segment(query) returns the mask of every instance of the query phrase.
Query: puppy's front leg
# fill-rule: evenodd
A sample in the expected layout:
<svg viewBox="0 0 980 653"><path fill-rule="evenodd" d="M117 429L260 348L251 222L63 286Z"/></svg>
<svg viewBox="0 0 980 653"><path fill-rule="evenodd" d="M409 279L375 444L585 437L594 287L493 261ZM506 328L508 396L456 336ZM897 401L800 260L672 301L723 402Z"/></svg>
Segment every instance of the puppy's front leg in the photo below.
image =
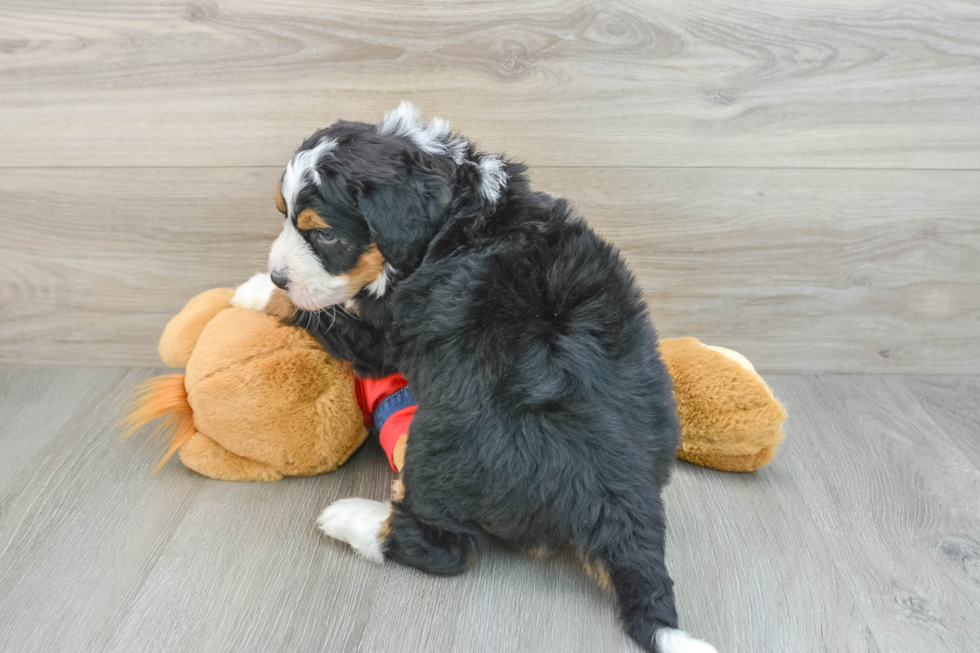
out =
<svg viewBox="0 0 980 653"><path fill-rule="evenodd" d="M452 530L429 521L422 521L401 501L391 504L359 498L337 500L325 509L318 519L319 529L330 537L347 543L356 551L369 560L380 563L387 559L436 575L457 575L465 570L477 546L476 537L464 529Z"/></svg>
<svg viewBox="0 0 980 653"><path fill-rule="evenodd" d="M319 312L298 311L291 322L308 330L324 347L330 355L350 362L358 376L378 378L392 374L398 371L396 358L382 326L350 314L338 306L332 306Z"/></svg>
<svg viewBox="0 0 980 653"><path fill-rule="evenodd" d="M282 319L288 318L296 313L296 308L284 290L276 287L271 280L270 273L257 273L246 282L237 288L231 302L233 307L246 308L257 310Z"/></svg>
<svg viewBox="0 0 980 653"><path fill-rule="evenodd" d="M257 273L237 288L231 302L233 307L254 309L252 310L263 311L269 302L276 287L272 282L269 273Z"/></svg>

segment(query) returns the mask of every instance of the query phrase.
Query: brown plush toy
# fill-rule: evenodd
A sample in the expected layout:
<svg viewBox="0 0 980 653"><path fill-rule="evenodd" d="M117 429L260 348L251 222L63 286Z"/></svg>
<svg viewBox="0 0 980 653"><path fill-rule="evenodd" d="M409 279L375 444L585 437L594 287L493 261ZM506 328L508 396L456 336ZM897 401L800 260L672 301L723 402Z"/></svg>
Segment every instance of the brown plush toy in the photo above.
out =
<svg viewBox="0 0 980 653"><path fill-rule="evenodd" d="M376 406L405 382L356 381L349 365L331 358L310 334L299 328L283 325L277 318L252 309L230 307L233 289L214 289L196 297L168 324L160 342L161 359L172 367L186 367L185 374L168 375L144 381L124 423L128 435L154 419L166 418L160 429L171 432L172 444L161 465L177 450L186 466L214 479L264 481L290 476L313 475L338 468L364 440ZM693 337L661 340L661 353L673 380L682 434L677 456L690 462L725 471L752 471L770 462L783 438L785 411L747 359L731 350L703 345ZM382 427L382 444L394 469L399 469L407 435L400 424L393 433L391 423L407 424L414 407L406 406Z"/></svg>

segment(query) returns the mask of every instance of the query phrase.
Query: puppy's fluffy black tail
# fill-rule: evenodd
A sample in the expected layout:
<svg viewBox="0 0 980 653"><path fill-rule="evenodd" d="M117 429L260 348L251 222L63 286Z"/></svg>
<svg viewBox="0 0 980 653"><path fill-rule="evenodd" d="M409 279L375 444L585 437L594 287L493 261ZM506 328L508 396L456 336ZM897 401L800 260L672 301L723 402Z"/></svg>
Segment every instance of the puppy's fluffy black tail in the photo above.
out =
<svg viewBox="0 0 980 653"><path fill-rule="evenodd" d="M611 573L612 583L617 595L622 621L629 635L647 650L657 653L717 653L716 649L708 643L688 635L685 631L675 628L677 621L673 600L672 583L668 577L636 568L631 572Z"/></svg>
<svg viewBox="0 0 980 653"><path fill-rule="evenodd" d="M654 520L634 519L628 537L605 537L600 539L604 544L585 557L590 563L598 563L604 569L615 592L622 622L627 633L645 649L657 653L718 653L714 647L678 629L672 581L666 569L664 557L664 518L662 509L657 511Z"/></svg>

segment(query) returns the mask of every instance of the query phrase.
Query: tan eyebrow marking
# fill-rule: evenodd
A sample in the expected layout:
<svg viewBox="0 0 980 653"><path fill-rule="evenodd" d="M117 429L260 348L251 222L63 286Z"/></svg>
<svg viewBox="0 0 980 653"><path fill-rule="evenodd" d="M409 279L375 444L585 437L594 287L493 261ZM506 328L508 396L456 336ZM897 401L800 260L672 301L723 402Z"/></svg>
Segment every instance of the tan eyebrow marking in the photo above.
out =
<svg viewBox="0 0 980 653"><path fill-rule="evenodd" d="M304 209L297 217L297 226L299 229L306 230L323 228L327 228L329 226L313 209Z"/></svg>
<svg viewBox="0 0 980 653"><path fill-rule="evenodd" d="M285 214L287 211L287 207L285 202L281 190L282 178L281 176L276 185L275 194L275 203L277 208L281 213Z"/></svg>
<svg viewBox="0 0 980 653"><path fill-rule="evenodd" d="M349 274L351 286L356 292L377 279L382 272L385 261L383 257L374 244L368 247L365 253L361 255L356 266Z"/></svg>

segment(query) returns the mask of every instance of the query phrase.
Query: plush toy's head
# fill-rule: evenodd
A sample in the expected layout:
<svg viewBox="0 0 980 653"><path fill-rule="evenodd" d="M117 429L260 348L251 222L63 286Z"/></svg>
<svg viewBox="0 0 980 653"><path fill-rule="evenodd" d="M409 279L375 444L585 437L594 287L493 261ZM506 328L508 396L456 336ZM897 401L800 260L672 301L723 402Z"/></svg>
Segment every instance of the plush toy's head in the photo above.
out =
<svg viewBox="0 0 980 653"><path fill-rule="evenodd" d="M367 432L355 393L353 372L348 364L331 358L313 337L300 328L284 325L276 318L251 309L230 307L233 289L210 289L194 298L170 321L160 341L160 357L171 367L187 367L184 375L161 376L146 382L126 421L131 432L155 418L167 416L175 434L168 457L178 449L183 463L204 475L229 480L273 480L286 476L313 475L338 468L366 438Z"/></svg>

